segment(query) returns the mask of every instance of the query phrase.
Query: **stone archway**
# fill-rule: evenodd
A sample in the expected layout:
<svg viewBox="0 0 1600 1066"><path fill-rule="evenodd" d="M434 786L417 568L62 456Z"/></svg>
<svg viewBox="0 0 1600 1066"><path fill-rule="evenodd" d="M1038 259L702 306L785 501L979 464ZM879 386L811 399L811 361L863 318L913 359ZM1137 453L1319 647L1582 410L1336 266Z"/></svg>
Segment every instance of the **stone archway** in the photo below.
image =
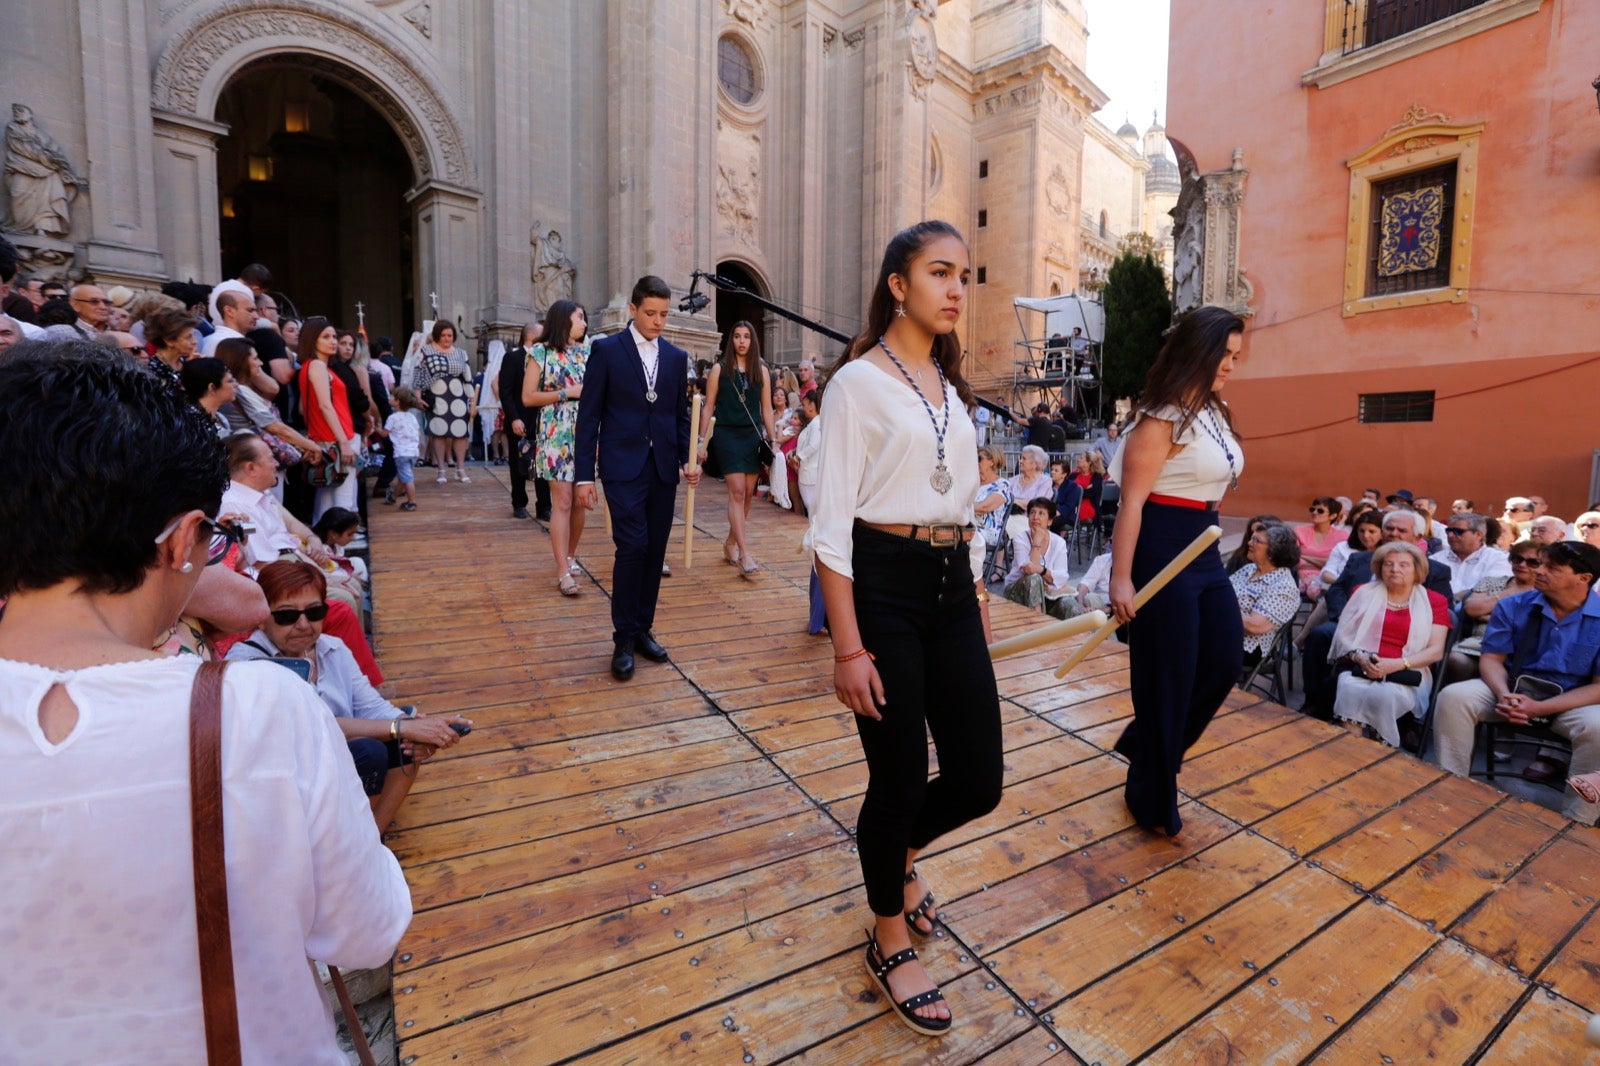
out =
<svg viewBox="0 0 1600 1066"><path fill-rule="evenodd" d="M172 37L157 59L151 94L163 225L162 250L172 277L216 281L221 273L218 211L205 208L219 203L216 168L217 142L228 130L214 118L223 91L244 69L279 63L312 70L356 94L386 119L405 146L418 182L406 195L414 220L416 252L414 290L419 294L437 293L442 316L474 315L483 302L478 259L462 251L478 247L482 208L476 169L461 125L448 103L449 92L424 57L378 19L365 17L338 0L275 0L268 4L231 0L200 14Z"/></svg>

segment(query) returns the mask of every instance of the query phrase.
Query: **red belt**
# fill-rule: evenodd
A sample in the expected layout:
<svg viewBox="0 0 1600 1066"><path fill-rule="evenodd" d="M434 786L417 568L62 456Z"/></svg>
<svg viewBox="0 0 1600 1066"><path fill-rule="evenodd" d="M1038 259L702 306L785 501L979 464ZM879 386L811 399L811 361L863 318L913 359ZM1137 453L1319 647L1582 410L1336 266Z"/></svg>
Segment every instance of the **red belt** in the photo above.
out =
<svg viewBox="0 0 1600 1066"><path fill-rule="evenodd" d="M1147 502L1163 505L1206 511L1216 509L1220 501L1200 501L1187 498L1152 493L1147 496Z"/></svg>

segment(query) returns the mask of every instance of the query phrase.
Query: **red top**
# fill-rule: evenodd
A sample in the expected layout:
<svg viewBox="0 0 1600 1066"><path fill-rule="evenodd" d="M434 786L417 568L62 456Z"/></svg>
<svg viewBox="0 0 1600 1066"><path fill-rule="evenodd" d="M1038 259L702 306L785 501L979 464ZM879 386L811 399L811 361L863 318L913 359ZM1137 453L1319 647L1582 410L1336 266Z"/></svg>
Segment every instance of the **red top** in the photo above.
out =
<svg viewBox="0 0 1600 1066"><path fill-rule="evenodd" d="M1412 616L1410 610L1386 611L1378 651L1379 656L1385 658L1402 658ZM1431 590L1425 590L1433 613L1433 625L1450 626L1448 604L1441 595Z"/></svg>
<svg viewBox="0 0 1600 1066"><path fill-rule="evenodd" d="M341 439L327 423L309 381L309 372L312 362L308 361L300 367L299 376L300 403L306 419L308 438L317 443L336 443ZM343 431L343 439L354 439L352 416L349 409L346 388L342 380L330 370L327 374L331 401Z"/></svg>
<svg viewBox="0 0 1600 1066"><path fill-rule="evenodd" d="M1084 492L1078 515L1080 521L1092 521L1095 517L1095 507L1093 503L1088 497L1088 491L1092 486L1093 480L1091 475L1078 472L1073 475L1072 481L1083 488Z"/></svg>

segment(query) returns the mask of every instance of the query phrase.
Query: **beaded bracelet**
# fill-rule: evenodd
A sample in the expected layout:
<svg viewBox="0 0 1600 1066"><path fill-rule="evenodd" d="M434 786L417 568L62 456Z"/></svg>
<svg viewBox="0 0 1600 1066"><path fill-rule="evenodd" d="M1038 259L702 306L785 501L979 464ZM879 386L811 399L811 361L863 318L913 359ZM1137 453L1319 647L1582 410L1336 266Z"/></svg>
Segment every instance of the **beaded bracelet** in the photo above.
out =
<svg viewBox="0 0 1600 1066"><path fill-rule="evenodd" d="M863 647L856 651L842 656L836 655L834 658L836 663L842 663L854 660L864 655L871 661L875 661L875 656Z"/></svg>

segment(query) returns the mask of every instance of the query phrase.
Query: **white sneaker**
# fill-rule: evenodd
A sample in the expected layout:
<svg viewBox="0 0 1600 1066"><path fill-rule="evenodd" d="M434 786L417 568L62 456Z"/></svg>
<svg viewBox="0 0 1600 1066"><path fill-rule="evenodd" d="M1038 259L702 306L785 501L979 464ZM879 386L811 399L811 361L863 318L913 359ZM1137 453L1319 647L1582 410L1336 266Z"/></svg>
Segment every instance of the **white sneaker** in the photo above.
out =
<svg viewBox="0 0 1600 1066"><path fill-rule="evenodd" d="M446 484L448 479L445 473L441 472L436 479L436 483L441 485Z"/></svg>

